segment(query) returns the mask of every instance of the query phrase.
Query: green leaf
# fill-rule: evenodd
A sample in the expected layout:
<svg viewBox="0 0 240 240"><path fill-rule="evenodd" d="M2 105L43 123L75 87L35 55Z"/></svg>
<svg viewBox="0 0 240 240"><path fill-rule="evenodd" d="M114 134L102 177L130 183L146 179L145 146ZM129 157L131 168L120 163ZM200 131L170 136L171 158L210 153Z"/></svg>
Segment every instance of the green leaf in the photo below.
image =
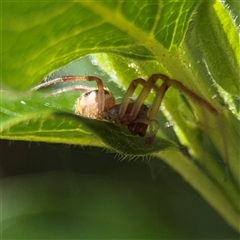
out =
<svg viewBox="0 0 240 240"><path fill-rule="evenodd" d="M61 1L49 2L35 1L23 3L6 1L1 4L2 16L1 20L2 32L1 42L2 50L2 59L1 84L4 89L1 93L1 139L7 139L56 142L96 146L113 149L119 153L134 156L153 154L167 162L203 196L234 229L240 231L237 221L240 211L240 207L238 202L240 181L239 176L239 124L238 101L228 100L239 95L239 65L237 25L226 6L220 1L205 2L193 1L99 1L65 2L64 7ZM40 82L53 71L81 57L95 53L105 53L100 56L93 55L94 62L112 77L112 82L104 80L104 84L118 97L122 97L124 92L134 78L144 77L146 79L158 71L181 82L188 89L207 101L218 111L216 115L188 96L179 95L179 89L171 87L164 98L163 104L164 108L158 117L159 122L165 116L173 125L180 142L188 148L190 154L185 153L173 143L174 137L169 135L163 123L151 148L144 148L145 139L131 135L126 127L104 121L83 118L74 115L73 105L79 95L66 93L44 99L45 92L24 93L23 91ZM228 162L230 174L227 184L223 183L224 165ZM220 87L232 95L223 101ZM146 102L151 104L156 96L150 94ZM203 182L210 185L204 189ZM136 89L136 97L140 89ZM193 173L189 174L189 167ZM178 162L174 165L173 160Z"/></svg>
<svg viewBox="0 0 240 240"><path fill-rule="evenodd" d="M239 87L240 71L239 73L240 58L239 33L237 28L235 27L234 20L229 9L219 2L206 2L199 7L199 11L196 18L196 31L202 53L207 65L209 71L214 80L225 90L229 93L239 97L240 95Z"/></svg>
<svg viewBox="0 0 240 240"><path fill-rule="evenodd" d="M2 63L3 67L2 77L4 85L16 88L19 90L26 89L34 83L38 82L49 73L59 67L89 53L98 52L114 52L120 54L129 55L133 57L154 59L154 55L166 62L166 65L171 65L171 55L164 46L171 48L178 47L183 38L188 23L196 5L194 1L184 4L172 2L167 2L162 4L158 4L146 1L131 3L132 8L126 8L127 2L118 2L118 4L112 4L98 1L93 4L89 1L79 2L66 2L63 9L61 2L41 2L35 1L26 5L19 2L4 2L2 6L2 18L3 36L1 40L3 48L2 56L4 60ZM167 20L165 27L159 25L165 17L166 11L169 9L174 12L173 18ZM155 39L155 36L166 35L167 31L167 38L161 43L160 39ZM144 19L148 19L149 21L147 30L142 28ZM138 18L132 13L137 11L142 8L142 11ZM174 20L181 18L181 25L175 25ZM18 75L18 81L14 80Z"/></svg>
<svg viewBox="0 0 240 240"><path fill-rule="evenodd" d="M166 49L177 50L181 44L185 36L186 31L189 23L189 19L191 18L192 14L200 2L198 1L183 1L179 2L175 1L164 1L163 8L162 6L160 20L154 32L154 35L158 42L162 43Z"/></svg>
<svg viewBox="0 0 240 240"><path fill-rule="evenodd" d="M104 121L83 118L70 112L72 105L69 104L75 100L74 95L66 100L63 96L44 99L41 95L37 94L20 95L19 97L13 96L7 91L1 91L1 110L2 130L1 134L6 139L23 140L40 141L44 141L60 143L98 146L111 148L119 153L137 156L147 155L169 147L174 147L175 145L169 141L157 137L156 140L150 147L144 148L146 139L131 135L125 126L118 125Z"/></svg>

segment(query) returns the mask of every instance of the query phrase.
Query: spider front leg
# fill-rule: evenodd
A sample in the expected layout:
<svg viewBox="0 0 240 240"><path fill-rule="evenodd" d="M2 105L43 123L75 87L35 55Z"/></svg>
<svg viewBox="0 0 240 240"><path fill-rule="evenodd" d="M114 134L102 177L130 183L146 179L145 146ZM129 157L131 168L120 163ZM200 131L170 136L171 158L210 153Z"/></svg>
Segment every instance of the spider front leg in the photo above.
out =
<svg viewBox="0 0 240 240"><path fill-rule="evenodd" d="M66 87L59 89L56 90L48 94L44 95L44 98L47 98L53 96L58 95L62 93L70 92L75 91L88 92L93 90L93 88L92 87L88 87L83 85L75 85L77 86L72 86Z"/></svg>
<svg viewBox="0 0 240 240"><path fill-rule="evenodd" d="M97 82L98 90L98 111L100 115L104 111L105 103L105 92L102 80L100 78L93 76L65 76L63 77L54 79L43 83L38 85L30 90L30 92L32 92L44 87L51 86L49 85L55 84L61 82L81 81L95 81ZM73 87L72 89L73 90L78 90ZM71 90L67 90L67 91L71 91Z"/></svg>

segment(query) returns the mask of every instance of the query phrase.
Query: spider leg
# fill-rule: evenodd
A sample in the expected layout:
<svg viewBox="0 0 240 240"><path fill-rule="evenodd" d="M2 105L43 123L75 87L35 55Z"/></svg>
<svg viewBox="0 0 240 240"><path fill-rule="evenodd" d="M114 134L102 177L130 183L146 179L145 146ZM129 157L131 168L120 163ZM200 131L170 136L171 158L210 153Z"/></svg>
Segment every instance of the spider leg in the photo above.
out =
<svg viewBox="0 0 240 240"><path fill-rule="evenodd" d="M129 130L132 134L133 135L138 135L142 137L144 137L146 133L148 126L147 124L140 122L134 122L132 123L131 123L127 125Z"/></svg>
<svg viewBox="0 0 240 240"><path fill-rule="evenodd" d="M42 83L30 89L29 92L34 92L42 88L47 87L51 85L55 84L59 82L64 82L62 78L58 78L48 81Z"/></svg>
<svg viewBox="0 0 240 240"><path fill-rule="evenodd" d="M170 79L165 75L163 74L153 74L148 80L145 85L145 86L142 90L142 91L136 100L134 105L130 114L130 121L133 121L136 117L144 101L157 80L160 79L165 83L165 85L169 87L172 86L186 94L187 96L196 101L202 105L214 114L218 114L218 112L216 108L215 108L205 100L197 95L193 92L185 87L182 83L176 80Z"/></svg>
<svg viewBox="0 0 240 240"><path fill-rule="evenodd" d="M130 113L130 121L132 121L136 118L139 111L141 107L145 100L152 88L154 88L154 85L158 79L159 79L161 74L156 74L154 75L153 75L145 82L144 87L141 92L137 99L136 100L131 112ZM164 74L163 76L165 76Z"/></svg>
<svg viewBox="0 0 240 240"><path fill-rule="evenodd" d="M145 128L145 132L146 130L144 125L149 126L149 130L147 136L146 143L145 141L145 146L146 148L150 146L152 143L159 128L159 122L157 120L153 119L154 120L144 119L138 119L132 124L136 123L134 124L139 123L141 123L141 125L140 125L142 129L143 131ZM139 125L136 125L136 126L138 129ZM143 136L142 134L141 136ZM139 132L139 129L138 130Z"/></svg>
<svg viewBox="0 0 240 240"><path fill-rule="evenodd" d="M202 98L197 95L193 92L187 88L180 82L176 80L172 79L169 79L166 75L162 74L155 74L150 77L157 78L163 80L168 87L172 86L173 87L179 90L185 94L192 99L196 101L202 105L206 108L211 112L214 114L218 114L218 110L212 106L212 105Z"/></svg>
<svg viewBox="0 0 240 240"><path fill-rule="evenodd" d="M193 92L188 89L180 82L176 80L169 80L169 84L174 87L178 89L184 93L189 97L198 102L206 108L211 112L214 114L218 114L218 110L215 108L205 100L197 95Z"/></svg>
<svg viewBox="0 0 240 240"><path fill-rule="evenodd" d="M161 104L165 94L168 88L168 86L164 83L163 83L156 94L156 96L151 108L149 115L149 120L153 120L156 119L157 114L159 110Z"/></svg>
<svg viewBox="0 0 240 240"><path fill-rule="evenodd" d="M146 140L145 147L149 147L152 143L159 128L159 123L156 119L156 116L159 110L159 108L166 92L168 88L168 87L164 82L159 89L156 94L156 97L151 108L148 119L138 119L133 123L141 122L139 123L143 123L149 126L149 132ZM136 129L138 126L139 125L136 125ZM135 130L135 128L131 128L134 130ZM139 131L139 129L136 130ZM142 126L141 129L143 128Z"/></svg>
<svg viewBox="0 0 240 240"><path fill-rule="evenodd" d="M146 80L142 79L143 78L140 78L133 80L129 86L122 100L121 104L119 108L119 111L118 116L120 120L124 115L125 114L130 101L131 101L131 98L137 86L140 84L144 86L146 85Z"/></svg>
<svg viewBox="0 0 240 240"><path fill-rule="evenodd" d="M49 85L55 84L59 82L78 81L95 81L97 82L98 90L98 101L99 113L103 112L104 110L104 104L105 94L102 80L100 78L93 76L65 76L63 77L54 79L43 83L31 89L30 92L32 92L44 87L51 86Z"/></svg>
<svg viewBox="0 0 240 240"><path fill-rule="evenodd" d="M54 91L50 93L45 95L44 98L51 97L49 96L54 96L62 93L74 91L90 91L94 89L92 87L88 87L83 85L76 85L78 86L73 86L67 87L60 89Z"/></svg>

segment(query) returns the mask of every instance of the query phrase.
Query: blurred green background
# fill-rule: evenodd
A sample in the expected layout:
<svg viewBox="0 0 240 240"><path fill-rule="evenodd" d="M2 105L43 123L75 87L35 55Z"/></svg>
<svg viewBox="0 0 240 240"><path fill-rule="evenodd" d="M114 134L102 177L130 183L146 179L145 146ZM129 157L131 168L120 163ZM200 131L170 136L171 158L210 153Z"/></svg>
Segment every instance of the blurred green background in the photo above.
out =
<svg viewBox="0 0 240 240"><path fill-rule="evenodd" d="M210 208L200 196L171 169L165 164L157 159L122 160L113 153L107 153L102 149L55 144L1 141L2 177L2 239L237 239L238 235Z"/></svg>

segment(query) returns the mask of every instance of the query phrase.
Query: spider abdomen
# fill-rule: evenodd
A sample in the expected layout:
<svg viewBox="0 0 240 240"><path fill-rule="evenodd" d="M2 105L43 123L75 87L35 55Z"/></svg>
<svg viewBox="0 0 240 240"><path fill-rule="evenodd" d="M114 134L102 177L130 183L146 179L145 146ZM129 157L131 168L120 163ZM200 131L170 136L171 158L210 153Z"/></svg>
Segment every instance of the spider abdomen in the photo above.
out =
<svg viewBox="0 0 240 240"><path fill-rule="evenodd" d="M99 113L99 109L98 90L96 89L89 91L84 94L80 97L78 98L75 104L75 113L81 116L93 119L101 119L103 118L102 113ZM115 100L111 92L109 92L106 88L105 90L105 94L104 111L108 111L115 103Z"/></svg>

